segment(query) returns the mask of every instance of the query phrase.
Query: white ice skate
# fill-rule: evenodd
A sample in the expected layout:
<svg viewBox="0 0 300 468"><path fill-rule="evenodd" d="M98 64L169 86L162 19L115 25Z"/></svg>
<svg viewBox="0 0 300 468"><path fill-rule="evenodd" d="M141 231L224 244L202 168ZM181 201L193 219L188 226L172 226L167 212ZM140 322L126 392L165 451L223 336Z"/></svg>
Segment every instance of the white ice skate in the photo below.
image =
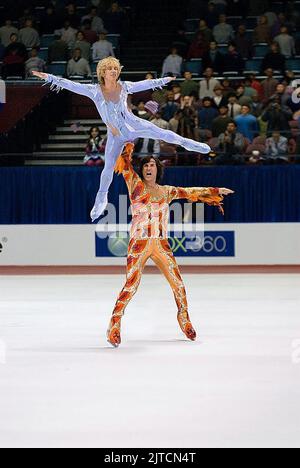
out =
<svg viewBox="0 0 300 468"><path fill-rule="evenodd" d="M92 221L93 222L99 218L104 212L108 204L108 192L105 192L99 191L96 198L95 204L90 214Z"/></svg>

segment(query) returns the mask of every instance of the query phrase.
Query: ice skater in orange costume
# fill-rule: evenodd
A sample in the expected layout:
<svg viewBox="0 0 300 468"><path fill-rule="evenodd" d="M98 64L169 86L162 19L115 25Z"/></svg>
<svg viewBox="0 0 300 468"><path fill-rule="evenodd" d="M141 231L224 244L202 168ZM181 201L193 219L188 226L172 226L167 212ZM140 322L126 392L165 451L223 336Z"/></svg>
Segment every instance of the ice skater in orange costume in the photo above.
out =
<svg viewBox="0 0 300 468"><path fill-rule="evenodd" d="M123 153L119 158L114 171L123 175L128 188L132 209L132 223L127 261L127 278L126 283L119 296L114 309L107 334L108 342L116 348L121 344L121 321L127 306L138 289L146 262L151 258L165 276L173 291L178 309L178 321L181 329L188 339L195 341L196 333L190 320L185 287L175 258L169 245L168 236L169 203L177 199L186 199L192 202L198 201L219 207L220 211L223 212L222 203L224 196L235 192L225 188L178 188L170 186L161 186L156 182L160 180L162 173L162 165L158 159L150 156L142 160L141 165L140 176L136 173L131 163L134 147L133 143L128 143Z"/></svg>

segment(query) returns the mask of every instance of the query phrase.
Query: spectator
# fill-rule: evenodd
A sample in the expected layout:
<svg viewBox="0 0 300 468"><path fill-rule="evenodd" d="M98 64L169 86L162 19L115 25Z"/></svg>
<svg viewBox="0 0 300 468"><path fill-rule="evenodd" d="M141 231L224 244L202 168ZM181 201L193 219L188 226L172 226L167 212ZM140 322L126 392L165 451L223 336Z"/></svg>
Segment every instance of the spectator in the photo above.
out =
<svg viewBox="0 0 300 468"><path fill-rule="evenodd" d="M82 20L83 25L91 24L91 30L98 34L102 31L104 30L104 24L102 18L99 17L97 11L97 7L92 7L89 14L83 17Z"/></svg>
<svg viewBox="0 0 300 468"><path fill-rule="evenodd" d="M286 15L282 12L278 14L278 15L275 22L272 27L272 37L275 37L281 33L281 28L282 26L286 26L289 34L293 34L292 33L295 29L295 24L287 19Z"/></svg>
<svg viewBox="0 0 300 468"><path fill-rule="evenodd" d="M55 39L53 43L49 46L48 55L48 59L49 63L51 63L55 61L68 61L69 59L69 52L68 45L56 31L55 35Z"/></svg>
<svg viewBox="0 0 300 468"><path fill-rule="evenodd" d="M81 21L80 17L77 13L76 9L76 5L73 3L69 3L66 7L66 11L64 19L64 21L68 21L70 23L71 27L77 30L79 29Z"/></svg>
<svg viewBox="0 0 300 468"><path fill-rule="evenodd" d="M268 68L264 71L267 77L262 83L263 95L264 96L263 101L266 102L273 96L276 91L277 85L279 84L277 80L274 77L273 69L272 68Z"/></svg>
<svg viewBox="0 0 300 468"><path fill-rule="evenodd" d="M271 96L270 100L274 101L274 100L278 99L281 106L283 107L287 106L287 102L288 102L290 98L290 94L288 92L286 84L282 83L278 83L275 94L272 96Z"/></svg>
<svg viewBox="0 0 300 468"><path fill-rule="evenodd" d="M257 80L256 75L254 74L250 74L248 78L249 80L249 85L255 90L257 95L258 95L260 100L263 100L264 96L263 92L263 88L261 82ZM246 82L245 83L246 85Z"/></svg>
<svg viewBox="0 0 300 468"><path fill-rule="evenodd" d="M172 44L172 46L177 48L179 56L186 57L187 53L188 50L190 46L190 42L186 36L186 33L183 27L178 28L178 29L173 37Z"/></svg>
<svg viewBox="0 0 300 468"><path fill-rule="evenodd" d="M174 97L174 102L178 103L179 104L181 103L182 95L181 91L181 87L178 83L174 83L172 86L172 90Z"/></svg>
<svg viewBox="0 0 300 468"><path fill-rule="evenodd" d="M144 101L140 101L137 106L136 110L134 111L135 115L136 115L140 118L146 120L150 120L151 114L149 113L145 107L145 103Z"/></svg>
<svg viewBox="0 0 300 468"><path fill-rule="evenodd" d="M204 34L202 32L198 32L198 33L195 39L191 44L187 55L187 59L189 60L193 59L202 58L207 52L209 47L208 43L205 38Z"/></svg>
<svg viewBox="0 0 300 468"><path fill-rule="evenodd" d="M268 124L267 129L269 133L271 133L279 128L280 128L282 132L289 136L290 130L289 122L292 118L292 114L291 110L286 107L282 107L280 103L280 99L276 98L267 108L265 112L264 112L262 116L262 120Z"/></svg>
<svg viewBox="0 0 300 468"><path fill-rule="evenodd" d="M250 106L248 105L243 105L241 110L241 114L235 118L235 121L237 125L238 131L246 138L251 142L253 142L254 138L258 135L259 131L259 128L257 118L250 114L251 110Z"/></svg>
<svg viewBox="0 0 300 468"><path fill-rule="evenodd" d="M99 61L110 56L115 57L115 55L112 44L111 42L107 41L106 37L106 31L102 31L99 35L99 40L93 44L92 49L93 60L95 61Z"/></svg>
<svg viewBox="0 0 300 468"><path fill-rule="evenodd" d="M91 58L91 47L89 42L85 40L85 37L82 31L79 31L76 36L76 40L74 48L79 48L81 51L81 56L89 62Z"/></svg>
<svg viewBox="0 0 300 468"><path fill-rule="evenodd" d="M205 20L208 27L211 29L215 27L217 25L219 16L214 2L209 2L207 9L207 12L205 16Z"/></svg>
<svg viewBox="0 0 300 468"><path fill-rule="evenodd" d="M236 73L241 74L242 74L243 70L244 70L245 64L243 59L241 55L237 52L235 43L231 43L228 48L228 53L225 55L224 60L224 71L238 72Z"/></svg>
<svg viewBox="0 0 300 468"><path fill-rule="evenodd" d="M19 31L19 40L24 44L26 48L31 48L36 47L40 45L40 40L39 35L36 29L33 28L33 24L31 19L27 19L25 23L25 27L23 28Z"/></svg>
<svg viewBox="0 0 300 468"><path fill-rule="evenodd" d="M214 92L213 102L216 108L218 109L223 106L225 106L227 105L227 101L224 97L223 92L223 88L220 84L215 87Z"/></svg>
<svg viewBox="0 0 300 468"><path fill-rule="evenodd" d="M181 91L182 95L187 96L191 96L198 97L199 93L199 87L198 83L193 80L192 77L192 73L188 71L187 70L184 74L184 76L185 80L181 83Z"/></svg>
<svg viewBox="0 0 300 468"><path fill-rule="evenodd" d="M272 135L272 137L268 138L266 141L266 153L269 158L273 161L278 162L278 160L285 162L288 162L288 139L280 134L280 131L275 130Z"/></svg>
<svg viewBox="0 0 300 468"><path fill-rule="evenodd" d="M4 47L7 47L11 42L11 35L14 34L18 37L18 33L19 33L18 29L12 25L12 21L11 19L7 19L5 22L5 25L0 28L0 41Z"/></svg>
<svg viewBox="0 0 300 468"><path fill-rule="evenodd" d="M214 89L220 84L218 80L213 77L214 73L213 69L211 68L207 68L204 73L204 75L205 79L204 79L200 82L199 97L201 100L205 97L209 97L213 98L214 96Z"/></svg>
<svg viewBox="0 0 300 468"><path fill-rule="evenodd" d="M132 95L130 95L131 101L133 105L137 106L140 101L147 103L147 102L152 100L152 95L153 93L151 89L143 91L136 93L135 93ZM154 78L153 74L149 72L149 73L146 74L145 79L148 80L153 80Z"/></svg>
<svg viewBox="0 0 300 468"><path fill-rule="evenodd" d="M41 19L40 26L40 30L41 34L53 34L54 31L59 28L59 21L57 15L54 10L53 6L49 5L47 8Z"/></svg>
<svg viewBox="0 0 300 468"><path fill-rule="evenodd" d="M215 70L219 73L223 72L224 62L224 56L218 49L218 45L216 41L212 41L209 46L209 50L203 57L203 65L204 69L211 68Z"/></svg>
<svg viewBox="0 0 300 468"><path fill-rule="evenodd" d="M183 112L180 110L178 110L175 114L173 118L169 121L169 124L170 130L174 132L174 133L181 134L181 122L183 118Z"/></svg>
<svg viewBox="0 0 300 468"><path fill-rule="evenodd" d="M206 21L202 19L199 24L199 28L196 34L196 36L200 33L202 34L205 41L208 44L214 40L213 34L211 30L207 25Z"/></svg>
<svg viewBox="0 0 300 468"><path fill-rule="evenodd" d="M235 39L236 47L238 52L242 57L243 58L247 60L253 57L253 45L252 40L248 38L247 33L247 31L245 25L241 25L238 27L238 31Z"/></svg>
<svg viewBox="0 0 300 468"><path fill-rule="evenodd" d="M256 118L260 118L263 112L264 106L264 105L260 100L258 95L257 94L253 96L252 101L252 113Z"/></svg>
<svg viewBox="0 0 300 468"><path fill-rule="evenodd" d="M174 94L171 90L168 94L167 99L167 103L162 106L161 109L161 114L163 119L168 122L170 119L174 117L175 113L179 110L180 106L174 101Z"/></svg>
<svg viewBox="0 0 300 468"><path fill-rule="evenodd" d="M288 59L296 55L296 51L295 42L294 38L288 33L288 29L286 26L282 26L280 35L276 36L274 40L279 44L280 51L283 56L287 59Z"/></svg>
<svg viewBox="0 0 300 468"><path fill-rule="evenodd" d="M46 65L45 61L38 56L38 49L33 47L30 53L30 57L25 63L25 71L26 77L31 77L32 75L32 71L34 71L45 72L46 66Z"/></svg>
<svg viewBox="0 0 300 468"><path fill-rule="evenodd" d="M162 76L165 77L170 75L179 77L180 76L181 76L182 71L183 59L178 54L177 48L173 47L171 50L171 54L165 59L163 65Z"/></svg>
<svg viewBox="0 0 300 468"><path fill-rule="evenodd" d="M139 139L136 145L136 152L143 156L146 154L160 154L161 148L160 150L161 142L158 140L149 140L148 138L144 139L140 138L142 139ZM151 123L164 130L169 130L170 127L168 122L163 119L161 113L157 112L154 117L151 121Z"/></svg>
<svg viewBox="0 0 300 468"><path fill-rule="evenodd" d="M198 119L197 118L197 113L195 108L193 104L193 97L187 96L183 96L181 104L181 110L183 115L182 122L181 135L188 138L195 139L195 130Z"/></svg>
<svg viewBox="0 0 300 468"><path fill-rule="evenodd" d="M11 42L7 47L4 52L3 65L3 77L6 78L9 76L20 76L25 77L25 62L27 59L27 51L25 45L18 41L18 37L14 32L11 36Z"/></svg>
<svg viewBox="0 0 300 468"><path fill-rule="evenodd" d="M236 94L238 101L241 106L243 106L245 105L250 107L251 109L252 103L252 98L248 95L246 95L246 90L244 85L242 83L237 89Z"/></svg>
<svg viewBox="0 0 300 468"><path fill-rule="evenodd" d="M102 166L105 160L104 155L105 148L104 145L104 141L101 137L100 130L97 126L90 129L90 135L87 142L86 151L86 155L84 159L84 164L88 166Z"/></svg>
<svg viewBox="0 0 300 468"><path fill-rule="evenodd" d="M255 29L253 35L253 42L254 44L261 43L270 43L271 41L271 31L270 27L268 23L268 19L265 15L261 16L260 17L258 21L258 25Z"/></svg>
<svg viewBox="0 0 300 468"><path fill-rule="evenodd" d="M202 107L198 112L199 129L204 130L211 130L212 128L213 122L219 115L219 113L217 109L213 106L213 102L212 98L208 97L203 98Z"/></svg>
<svg viewBox="0 0 300 468"><path fill-rule="evenodd" d="M83 33L86 41L90 43L90 45L94 44L98 40L98 36L96 32L91 29L91 24L90 20L87 19L82 23L81 30Z"/></svg>
<svg viewBox="0 0 300 468"><path fill-rule="evenodd" d="M222 84L224 91L224 96L227 100L228 98L228 96L232 94L235 94L235 91L231 85L231 82L227 78L223 80L222 79Z"/></svg>
<svg viewBox="0 0 300 468"><path fill-rule="evenodd" d="M227 19L226 15L222 14L219 18L219 24L215 26L213 30L213 34L215 39L218 44L226 44L230 42L234 37L234 32L233 27L229 24L227 23Z"/></svg>
<svg viewBox="0 0 300 468"><path fill-rule="evenodd" d="M258 94L257 90L253 88L252 83L252 79L249 77L247 77L244 82L244 96L252 98L251 99L251 101L253 101L253 97L257 95L259 95Z"/></svg>
<svg viewBox="0 0 300 468"><path fill-rule="evenodd" d="M26 22L27 20L31 20L33 26L36 22L36 17L32 14L33 8L31 7L27 8L26 7L23 11L23 15L19 18L19 28L22 29L26 27Z"/></svg>
<svg viewBox="0 0 300 468"><path fill-rule="evenodd" d="M61 30L56 31L56 33L61 35L63 41L66 42L69 48L73 49L76 41L76 36L77 32L78 31L71 27L71 26L69 21L65 21L64 26Z"/></svg>
<svg viewBox="0 0 300 468"><path fill-rule="evenodd" d="M118 2L113 2L110 9L107 12L104 16L105 25L107 30L112 34L120 34L122 31L122 26L124 19L124 13L123 9L119 6Z"/></svg>
<svg viewBox="0 0 300 468"><path fill-rule="evenodd" d="M73 53L73 58L68 62L67 69L67 75L68 77L73 76L77 76L88 77L92 76L92 72L89 63L86 59L82 57L80 48L76 48Z"/></svg>
<svg viewBox="0 0 300 468"><path fill-rule="evenodd" d="M269 53L267 53L262 63L262 71L263 73L266 69L270 69L282 72L283 74L285 73L286 65L286 60L283 54L281 54L280 50L279 45L276 41L271 44L271 49Z"/></svg>
<svg viewBox="0 0 300 468"><path fill-rule="evenodd" d="M238 102L238 100L236 94L230 94L228 97L228 102L229 116L234 120L241 112L241 106Z"/></svg>
<svg viewBox="0 0 300 468"><path fill-rule="evenodd" d="M228 124L233 122L233 120L229 117L228 106L224 106L219 109L219 116L215 119L214 120L212 126L212 131L213 137L219 137L223 132L224 134L228 126Z"/></svg>
<svg viewBox="0 0 300 468"><path fill-rule="evenodd" d="M229 123L225 132L221 134L218 138L218 148L222 154L217 156L215 160L216 164L239 165L243 163L243 158L239 155L243 154L245 147L245 139L243 135L237 131L237 124L234 122Z"/></svg>

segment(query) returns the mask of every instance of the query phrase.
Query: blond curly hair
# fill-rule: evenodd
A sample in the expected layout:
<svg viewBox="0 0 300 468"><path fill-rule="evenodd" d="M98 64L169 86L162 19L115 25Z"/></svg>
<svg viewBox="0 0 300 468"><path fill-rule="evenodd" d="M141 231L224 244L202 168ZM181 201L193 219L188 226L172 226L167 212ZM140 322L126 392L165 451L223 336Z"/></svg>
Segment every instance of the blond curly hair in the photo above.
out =
<svg viewBox="0 0 300 468"><path fill-rule="evenodd" d="M109 57L100 61L97 66L97 75L99 83L103 85L105 84L104 76L105 72L109 66L113 65L113 66L117 65L119 69L119 73L118 78L119 78L123 67L121 65L119 60L113 57Z"/></svg>

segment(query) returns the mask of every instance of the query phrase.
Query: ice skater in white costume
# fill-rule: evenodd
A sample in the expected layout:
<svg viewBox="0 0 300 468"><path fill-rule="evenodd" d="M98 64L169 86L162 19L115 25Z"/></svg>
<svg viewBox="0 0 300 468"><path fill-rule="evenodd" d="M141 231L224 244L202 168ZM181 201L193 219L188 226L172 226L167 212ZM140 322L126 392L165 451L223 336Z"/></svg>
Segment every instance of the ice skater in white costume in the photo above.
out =
<svg viewBox="0 0 300 468"><path fill-rule="evenodd" d="M33 75L51 84L51 90L57 90L66 89L75 93L86 96L93 100L102 119L108 128L108 139L105 154L105 166L101 176L100 186L91 215L93 221L99 218L103 213L108 203L108 191L113 179L113 175L115 164L124 147L127 142L133 142L139 138L146 138L164 141L171 144L180 145L189 151L206 154L212 150L208 145L185 138L171 131L161 129L149 122L135 116L128 107L128 95L150 89L161 88L176 78L169 77L132 83L127 81L123 82L119 80L122 68L119 61L115 58L109 57L99 62L97 70L99 84L81 84L49 74L32 71Z"/></svg>

